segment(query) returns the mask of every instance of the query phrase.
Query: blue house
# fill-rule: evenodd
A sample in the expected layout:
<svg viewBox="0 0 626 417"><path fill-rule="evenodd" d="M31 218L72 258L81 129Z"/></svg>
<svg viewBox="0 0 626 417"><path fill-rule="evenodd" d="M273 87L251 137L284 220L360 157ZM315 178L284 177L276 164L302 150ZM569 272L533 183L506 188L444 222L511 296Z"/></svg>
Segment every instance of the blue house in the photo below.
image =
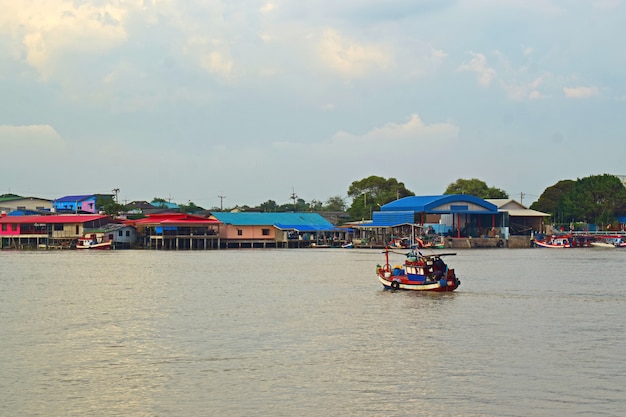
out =
<svg viewBox="0 0 626 417"><path fill-rule="evenodd" d="M477 197L469 195L436 195L434 196L410 196L396 200L382 206L379 211L372 213L372 220L355 226L362 231L367 239L385 243L399 238L411 238L414 242L417 237L426 235L454 237L480 237L492 235L508 235L508 220L507 213L500 212L495 204Z"/></svg>
<svg viewBox="0 0 626 417"><path fill-rule="evenodd" d="M97 206L96 202L99 197L106 197L113 198L113 195L105 194L93 194L91 195L71 195L60 198L53 201L53 209L59 213L90 213L95 214L99 212L101 208Z"/></svg>

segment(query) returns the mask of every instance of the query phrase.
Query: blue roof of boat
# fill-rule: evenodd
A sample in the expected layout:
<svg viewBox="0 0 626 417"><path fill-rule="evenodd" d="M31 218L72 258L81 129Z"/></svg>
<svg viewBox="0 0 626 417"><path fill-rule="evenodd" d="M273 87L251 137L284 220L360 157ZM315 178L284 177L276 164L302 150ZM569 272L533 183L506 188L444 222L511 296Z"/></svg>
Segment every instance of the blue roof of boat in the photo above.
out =
<svg viewBox="0 0 626 417"><path fill-rule="evenodd" d="M271 213L261 212L212 212L213 217L226 224L245 226L253 226L272 225L282 229L293 229L301 231L324 231L335 230L335 226L322 216L316 213L290 212Z"/></svg>

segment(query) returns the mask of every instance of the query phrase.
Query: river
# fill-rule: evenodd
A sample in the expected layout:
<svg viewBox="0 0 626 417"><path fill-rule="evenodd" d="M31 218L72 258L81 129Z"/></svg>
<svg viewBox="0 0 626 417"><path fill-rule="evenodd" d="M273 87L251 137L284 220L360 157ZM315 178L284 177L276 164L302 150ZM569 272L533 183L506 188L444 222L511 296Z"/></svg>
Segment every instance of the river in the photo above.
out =
<svg viewBox="0 0 626 417"><path fill-rule="evenodd" d="M0 252L0 416L447 416L623 416L626 387L626 301L625 250L589 249L463 249L446 259L462 281L458 291L445 295L384 291L375 276L376 264L385 261L380 250L341 249L231 250L198 252L152 251L80 251ZM392 265L404 259L398 254Z"/></svg>

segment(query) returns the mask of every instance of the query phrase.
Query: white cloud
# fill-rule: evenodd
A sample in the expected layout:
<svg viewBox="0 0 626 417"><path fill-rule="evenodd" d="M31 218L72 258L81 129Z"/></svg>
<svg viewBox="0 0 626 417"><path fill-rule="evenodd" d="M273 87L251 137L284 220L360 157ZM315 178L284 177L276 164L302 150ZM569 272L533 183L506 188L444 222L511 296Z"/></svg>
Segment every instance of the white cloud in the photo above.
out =
<svg viewBox="0 0 626 417"><path fill-rule="evenodd" d="M600 90L596 87L564 87L563 90L564 93L567 98L586 98L596 96L600 94Z"/></svg>
<svg viewBox="0 0 626 417"><path fill-rule="evenodd" d="M497 74L495 69L492 68L487 65L487 60L485 55L478 53L470 52L472 59L468 62L462 64L458 69L460 71L464 71L473 72L476 74L477 80L481 85L486 87L490 85L492 80L496 77Z"/></svg>
<svg viewBox="0 0 626 417"><path fill-rule="evenodd" d="M529 82L525 82L515 79L510 82L501 81L501 85L509 98L514 101L544 99L548 97L539 90L545 80L549 78L548 74L544 74Z"/></svg>
<svg viewBox="0 0 626 417"><path fill-rule="evenodd" d="M349 78L358 78L366 76L369 72L373 71L386 70L392 66L392 55L380 44L369 44L357 41L343 36L337 31L333 29L326 29L323 34L318 46L319 55L324 63L330 68Z"/></svg>
<svg viewBox="0 0 626 417"><path fill-rule="evenodd" d="M264 13L269 13L275 10L277 7L276 3L271 2L267 2L260 8L260 12L266 14Z"/></svg>
<svg viewBox="0 0 626 417"><path fill-rule="evenodd" d="M127 35L123 23L129 9L133 7L132 3L104 2L82 2L22 0L18 2L9 0L0 0L0 8L2 12L0 19L0 31L4 31L23 47L27 63L37 69L43 79L47 79L57 72L65 64L64 60L71 60L73 56L83 54L95 55L115 47L125 41Z"/></svg>
<svg viewBox="0 0 626 417"><path fill-rule="evenodd" d="M336 144L342 142L349 145L370 146L373 148L382 144L389 145L400 144L404 142L420 143L426 141L430 144L435 144L458 137L459 128L451 123L438 123L427 125L423 121L417 114L412 114L406 123L399 123L391 122L381 127L375 128L362 135L357 135L345 132L339 132L334 136L333 140Z"/></svg>
<svg viewBox="0 0 626 417"><path fill-rule="evenodd" d="M51 125L34 125L22 126L0 125L0 142L3 151L10 150L20 150L26 153L32 152L35 153L41 153L41 151L66 146L61 137Z"/></svg>

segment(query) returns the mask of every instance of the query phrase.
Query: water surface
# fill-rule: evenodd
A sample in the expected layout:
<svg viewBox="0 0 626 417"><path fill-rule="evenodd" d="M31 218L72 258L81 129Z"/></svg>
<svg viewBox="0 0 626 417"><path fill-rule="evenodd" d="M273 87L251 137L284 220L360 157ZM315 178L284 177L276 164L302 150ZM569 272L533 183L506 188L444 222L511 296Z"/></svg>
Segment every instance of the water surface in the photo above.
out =
<svg viewBox="0 0 626 417"><path fill-rule="evenodd" d="M544 249L461 250L447 260L463 281L459 290L449 294L423 294L383 291L375 276L375 265L384 261L378 250L307 249L190 252L118 251L0 252L0 358L0 416L248 416L252 415L285 416L616 416L622 414L626 392L626 319L626 287L623 269L626 251L587 249L556 250Z"/></svg>

